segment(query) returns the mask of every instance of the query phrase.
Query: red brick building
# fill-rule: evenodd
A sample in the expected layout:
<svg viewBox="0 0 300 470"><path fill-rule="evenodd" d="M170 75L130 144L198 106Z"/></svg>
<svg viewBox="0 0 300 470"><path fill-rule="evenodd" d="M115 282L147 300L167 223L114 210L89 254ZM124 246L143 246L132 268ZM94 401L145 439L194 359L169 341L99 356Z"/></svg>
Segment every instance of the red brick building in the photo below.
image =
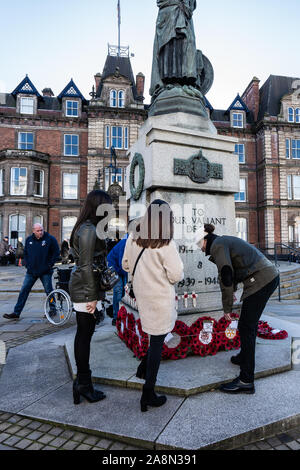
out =
<svg viewBox="0 0 300 470"><path fill-rule="evenodd" d="M140 73L134 78L127 47L120 53L111 47L102 74L95 75L95 86L89 101L84 98L72 80L56 98L48 87L40 94L27 76L10 94L0 93L0 236L9 235L12 243L16 244L16 233L24 239L30 233L33 222L42 222L47 230L61 242L63 238L68 238L87 192L96 186L106 190L116 181L124 190L128 162L127 151L137 139L139 128L147 117L147 107L143 103L145 77ZM236 137L238 141L235 150L239 157L240 167L240 192L235 196L236 202L237 231L239 236L262 248L273 248L275 243L295 244L300 247L300 79L271 75L262 87L255 76L243 94L237 96L226 110L213 109L207 100L208 111L220 134ZM117 156L117 165L114 169L111 150L112 146Z"/></svg>
<svg viewBox="0 0 300 470"><path fill-rule="evenodd" d="M258 78L254 77L242 95L237 97L227 110L213 110L210 105L211 118L216 126L219 133L237 138L236 152L239 156L240 168L240 192L236 196L237 231L240 236L259 247L273 249L276 242L300 247L300 79L271 75L260 89Z"/></svg>
<svg viewBox="0 0 300 470"><path fill-rule="evenodd" d="M80 206L86 195L88 140L88 128L86 110L86 101L72 80L68 84L58 97L54 97L51 89L44 89L41 95L37 90L27 75L13 92L8 94L0 94L0 236L8 235L12 244L16 244L15 234L24 239L30 234L33 223L39 222L60 241L68 236L79 211Z"/></svg>

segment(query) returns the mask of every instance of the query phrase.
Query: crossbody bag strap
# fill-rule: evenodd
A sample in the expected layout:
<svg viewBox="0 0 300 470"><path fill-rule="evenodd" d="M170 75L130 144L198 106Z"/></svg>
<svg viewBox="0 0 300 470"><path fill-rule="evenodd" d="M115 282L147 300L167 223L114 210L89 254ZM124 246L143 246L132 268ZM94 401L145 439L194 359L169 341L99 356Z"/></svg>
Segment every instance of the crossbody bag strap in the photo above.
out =
<svg viewBox="0 0 300 470"><path fill-rule="evenodd" d="M134 269L132 274L132 278L134 276L136 269L138 263L142 255L145 250L145 248L143 248L141 252L140 252L135 264Z"/></svg>

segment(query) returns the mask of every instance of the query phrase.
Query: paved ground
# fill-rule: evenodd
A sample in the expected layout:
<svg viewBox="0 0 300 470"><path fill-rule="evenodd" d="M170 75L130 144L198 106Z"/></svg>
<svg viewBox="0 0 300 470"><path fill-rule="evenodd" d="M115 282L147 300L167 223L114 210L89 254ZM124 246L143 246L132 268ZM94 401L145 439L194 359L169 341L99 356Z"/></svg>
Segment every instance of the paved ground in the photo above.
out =
<svg viewBox="0 0 300 470"><path fill-rule="evenodd" d="M74 431L61 426L46 424L36 420L25 418L19 415L0 411L0 450L14 450L18 449L35 450L61 449L78 450L133 450L134 448L123 443L105 439L93 434ZM5 342L7 349L12 348L60 330L61 328L50 325L42 318L43 314L42 303L46 295L37 291L42 290L42 286L38 283L35 287L35 292L31 294L20 320L16 322L8 321L2 318L3 313L12 313L17 297L25 272L24 268L9 266L0 268L0 340ZM246 450L300 450L300 427L298 427L277 435L271 438L248 445L242 448ZM299 312L300 302L294 302L280 303L273 300L268 306L268 315L274 316L274 320L283 315L285 320L300 324ZM67 327L70 334L75 333L75 324L74 320Z"/></svg>

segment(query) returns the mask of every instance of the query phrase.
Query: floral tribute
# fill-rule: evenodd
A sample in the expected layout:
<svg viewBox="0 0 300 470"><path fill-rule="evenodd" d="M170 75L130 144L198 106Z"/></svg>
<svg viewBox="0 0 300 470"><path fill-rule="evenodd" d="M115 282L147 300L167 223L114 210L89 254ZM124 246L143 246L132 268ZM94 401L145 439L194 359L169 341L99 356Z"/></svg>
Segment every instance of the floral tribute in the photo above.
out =
<svg viewBox="0 0 300 470"><path fill-rule="evenodd" d="M162 359L178 360L186 357L189 355L197 355L203 357L216 354L220 351L227 351L240 348L240 336L238 330L232 328L231 321L226 320L224 316L217 321L209 316L199 317L191 326L186 325L183 321L177 320L171 334L179 336L180 338L178 345L174 348L165 341L162 353ZM142 329L140 319L135 319L134 314L127 311L123 305L118 313L118 316L116 324L118 336L134 354L139 359L145 356L149 346L149 340L148 335ZM261 338L278 340L287 338L288 334L285 330L275 330L266 322L259 321L257 335ZM233 320L238 318L238 314L230 314Z"/></svg>
<svg viewBox="0 0 300 470"><path fill-rule="evenodd" d="M274 330L267 322L259 321L258 326L258 332L257 336L264 339L277 340L281 339L285 339L289 336L288 335L287 331L283 330Z"/></svg>

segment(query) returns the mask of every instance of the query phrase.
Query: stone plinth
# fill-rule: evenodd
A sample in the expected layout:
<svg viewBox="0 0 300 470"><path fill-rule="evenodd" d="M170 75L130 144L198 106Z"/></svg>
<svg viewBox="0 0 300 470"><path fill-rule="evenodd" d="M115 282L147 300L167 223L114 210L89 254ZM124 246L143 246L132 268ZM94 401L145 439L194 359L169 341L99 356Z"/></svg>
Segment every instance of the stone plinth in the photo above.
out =
<svg viewBox="0 0 300 470"><path fill-rule="evenodd" d="M239 192L239 170L238 157L234 153L235 139L218 135L210 119L185 113L179 112L165 115L149 117L140 130L138 140L129 151L130 162L138 156L144 162L129 167L127 174L131 173L126 191L130 204L131 215L139 216L143 214L147 205L157 198L167 201L173 210L175 231L174 237L184 264L185 279L175 287L179 298L179 313L207 313L221 309L221 298L216 267L207 259L197 246L195 242L203 236L203 227L205 223L215 224L217 235L236 235L234 192ZM185 292L190 296L187 303L182 299ZM195 305L191 296L194 292L197 297ZM141 191L135 191L138 187Z"/></svg>

